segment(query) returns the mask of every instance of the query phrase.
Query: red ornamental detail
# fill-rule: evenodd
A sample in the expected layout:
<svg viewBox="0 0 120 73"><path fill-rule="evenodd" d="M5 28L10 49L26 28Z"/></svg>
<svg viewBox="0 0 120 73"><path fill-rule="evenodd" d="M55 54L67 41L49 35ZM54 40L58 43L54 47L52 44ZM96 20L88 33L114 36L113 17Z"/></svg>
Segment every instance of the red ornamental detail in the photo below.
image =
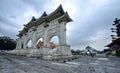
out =
<svg viewBox="0 0 120 73"><path fill-rule="evenodd" d="M39 48L43 46L44 46L44 42L43 41L39 41L38 45L37 43L37 48Z"/></svg>
<svg viewBox="0 0 120 73"><path fill-rule="evenodd" d="M50 46L53 50L56 46L53 42L50 42Z"/></svg>
<svg viewBox="0 0 120 73"><path fill-rule="evenodd" d="M110 50L113 51L120 50L120 46L113 46L115 47L111 47Z"/></svg>

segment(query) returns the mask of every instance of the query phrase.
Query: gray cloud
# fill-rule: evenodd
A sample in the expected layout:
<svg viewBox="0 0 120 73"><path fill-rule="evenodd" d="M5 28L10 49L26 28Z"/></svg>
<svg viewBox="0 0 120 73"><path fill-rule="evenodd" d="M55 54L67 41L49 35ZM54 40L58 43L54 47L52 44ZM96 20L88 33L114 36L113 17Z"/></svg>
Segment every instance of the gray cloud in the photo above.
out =
<svg viewBox="0 0 120 73"><path fill-rule="evenodd" d="M23 3L24 1L24 3L35 7L36 10L44 12L42 11L43 7L42 6L44 5L46 1L44 0L35 0L37 1L29 0L22 0Z"/></svg>
<svg viewBox="0 0 120 73"><path fill-rule="evenodd" d="M33 15L37 17L37 18L41 15L43 11L47 11L49 13L53 11L60 4L62 4L65 11L67 11L70 16L73 20L73 22L69 23L67 26L67 39L68 44L72 45L72 48L77 48L82 49L86 46L89 45L100 50L104 49L106 44L110 43L111 37L110 38L111 33L110 28L112 27L113 21L116 17L120 18L120 0L111 1L109 0L83 0L69 0L71 1L65 0L66 1L58 0L45 0L34 0L36 1L30 0L11 0L13 1L7 0L1 0L0 3L0 35L7 35L16 38L15 35L19 33L17 32L23 28L23 24L29 22L29 21Z"/></svg>
<svg viewBox="0 0 120 73"><path fill-rule="evenodd" d="M96 44L97 45L99 43L100 46L98 47L99 46L94 46L95 48L100 48L99 50L106 48L104 46L110 42L109 40L111 40L110 34L111 35L110 27L112 26L113 22L113 21L116 17L120 18L120 7L119 5L120 1L112 1L110 2L106 5L102 7L98 7L98 8L94 10L95 9L91 9L94 11L90 11L90 15L88 15L87 14L87 18L85 17L81 17L77 18L76 22L73 23L73 27L72 30L71 28L72 32L70 32L70 36L68 36L69 41L72 46L78 46L79 44L79 48L84 45L84 47L87 45L94 45L95 42ZM102 33L102 31L106 34L102 34L103 36L103 37L96 36L92 36L95 35L97 33L99 32L97 31L101 31ZM89 13L89 9L88 8L88 13L84 13L84 10L80 12L83 14L80 15L80 13L75 15L86 16L86 15L84 15ZM94 40L90 40L91 37L94 38L98 37L98 39L93 41ZM97 34L97 35L101 35L101 34ZM85 11L87 11L86 9Z"/></svg>

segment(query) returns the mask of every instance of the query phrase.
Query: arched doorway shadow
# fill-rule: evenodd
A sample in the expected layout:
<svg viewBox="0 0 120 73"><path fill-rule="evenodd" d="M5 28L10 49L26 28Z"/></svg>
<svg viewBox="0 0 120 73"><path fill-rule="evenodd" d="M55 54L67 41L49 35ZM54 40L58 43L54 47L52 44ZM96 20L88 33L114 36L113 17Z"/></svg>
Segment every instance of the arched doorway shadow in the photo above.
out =
<svg viewBox="0 0 120 73"><path fill-rule="evenodd" d="M22 42L21 48L23 49L23 44Z"/></svg>

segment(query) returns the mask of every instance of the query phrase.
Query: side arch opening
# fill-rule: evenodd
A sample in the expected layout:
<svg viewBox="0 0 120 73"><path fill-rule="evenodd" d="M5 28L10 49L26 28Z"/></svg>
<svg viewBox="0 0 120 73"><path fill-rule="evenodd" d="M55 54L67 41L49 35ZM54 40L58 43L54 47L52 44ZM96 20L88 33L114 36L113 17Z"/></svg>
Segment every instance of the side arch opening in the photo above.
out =
<svg viewBox="0 0 120 73"><path fill-rule="evenodd" d="M44 39L43 38L40 38L37 40L36 47L39 48L41 47L44 46Z"/></svg>
<svg viewBox="0 0 120 73"><path fill-rule="evenodd" d="M21 48L23 48L23 42L21 45Z"/></svg>
<svg viewBox="0 0 120 73"><path fill-rule="evenodd" d="M32 46L32 40L28 40L27 44L27 48L31 48Z"/></svg>

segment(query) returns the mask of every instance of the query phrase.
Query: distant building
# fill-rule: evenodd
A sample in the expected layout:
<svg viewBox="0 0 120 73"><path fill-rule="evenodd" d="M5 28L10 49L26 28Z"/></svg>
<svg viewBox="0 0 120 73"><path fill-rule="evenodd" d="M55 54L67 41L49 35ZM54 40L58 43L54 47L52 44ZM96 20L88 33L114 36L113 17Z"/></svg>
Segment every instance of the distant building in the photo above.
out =
<svg viewBox="0 0 120 73"><path fill-rule="evenodd" d="M88 46L86 47L85 48L84 53L86 54L95 53L96 54L97 53L96 50L89 46Z"/></svg>
<svg viewBox="0 0 120 73"><path fill-rule="evenodd" d="M119 55L120 57L120 19L116 18L113 22L115 23L111 25L115 26L113 27L115 28L111 28L112 32L117 34L115 35L111 35L112 39L112 42L104 47L109 47L109 51L110 50L107 54L107 56L111 54L112 53L117 55L118 56Z"/></svg>
<svg viewBox="0 0 120 73"><path fill-rule="evenodd" d="M116 53L114 52L119 50L120 52L120 38L118 38L113 40L112 41L110 44L106 45L106 47L109 47L110 51L114 54Z"/></svg>

